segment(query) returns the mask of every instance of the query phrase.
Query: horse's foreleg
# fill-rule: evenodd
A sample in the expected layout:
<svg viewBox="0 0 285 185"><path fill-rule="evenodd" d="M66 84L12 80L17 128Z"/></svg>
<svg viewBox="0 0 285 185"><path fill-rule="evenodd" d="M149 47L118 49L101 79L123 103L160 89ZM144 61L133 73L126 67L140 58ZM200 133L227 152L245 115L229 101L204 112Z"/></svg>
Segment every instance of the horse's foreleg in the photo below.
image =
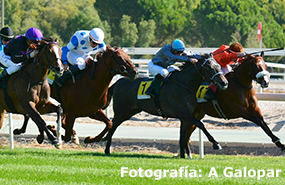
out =
<svg viewBox="0 0 285 185"><path fill-rule="evenodd" d="M4 119L4 115L6 111L7 110L2 109L0 112L0 130L2 128Z"/></svg>
<svg viewBox="0 0 285 185"><path fill-rule="evenodd" d="M93 119L100 120L98 121L103 121L106 125L102 132L99 134L94 138L90 136L86 138L85 138L84 142L87 143L97 142L101 141L102 137L111 129L113 124L111 120L107 117L101 109L99 111L94 114L90 116L89 117Z"/></svg>
<svg viewBox="0 0 285 185"><path fill-rule="evenodd" d="M274 144L281 149L282 153L283 152L285 151L285 146L283 145L278 137L274 135L270 129L264 121L264 120L261 113L260 109L256 109L258 110L252 114L249 112L245 115L242 117L245 119L251 121L260 126L263 130L271 139Z"/></svg>
<svg viewBox="0 0 285 185"><path fill-rule="evenodd" d="M55 138L49 131L44 120L41 117L38 111L37 111L35 103L30 101L31 102L21 102L22 106L26 112L36 124L38 126L39 130L41 130L45 131L48 137L48 138L52 143L55 147L59 148L60 146L60 144Z"/></svg>
<svg viewBox="0 0 285 185"><path fill-rule="evenodd" d="M60 143L62 143L62 140L60 131L62 124L61 117L62 119L63 109L58 104L58 106L49 101L48 103L43 106L38 106L36 107L38 111L42 114L50 113L55 112L57 113L57 127L55 131L52 128L51 130L52 126L48 126L48 129L52 131L53 135L55 135L57 137L57 141ZM43 132L44 131L40 130L40 135L37 137L43 139Z"/></svg>
<svg viewBox="0 0 285 185"><path fill-rule="evenodd" d="M14 129L13 133L15 134L13 135L18 135L22 134L26 132L27 124L28 124L29 116L25 114L24 116L23 114L24 118L24 122L21 128L20 129L18 128Z"/></svg>
<svg viewBox="0 0 285 185"><path fill-rule="evenodd" d="M183 120L181 120L180 131L180 138L179 142L180 148L180 156L181 158L185 158L185 148L187 152L188 149L188 153L187 153L189 157L189 149L188 147L190 146L187 146L187 142L186 139L187 141L186 134L188 129L190 125L191 124L187 121Z"/></svg>

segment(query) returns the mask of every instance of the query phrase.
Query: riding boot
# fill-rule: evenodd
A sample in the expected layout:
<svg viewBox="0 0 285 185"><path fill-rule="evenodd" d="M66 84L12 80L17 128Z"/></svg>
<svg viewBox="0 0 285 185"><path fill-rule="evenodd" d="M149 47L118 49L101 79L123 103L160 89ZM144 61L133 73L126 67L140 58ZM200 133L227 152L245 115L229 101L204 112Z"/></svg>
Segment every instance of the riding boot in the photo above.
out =
<svg viewBox="0 0 285 185"><path fill-rule="evenodd" d="M63 75L60 77L55 79L54 82L60 87L62 87L65 83L67 81L72 77L72 75L74 76L80 72L80 70L77 65L73 65L75 66L70 66L68 71L65 71Z"/></svg>
<svg viewBox="0 0 285 185"><path fill-rule="evenodd" d="M159 93L160 84L163 82L164 78L159 74L157 74L149 87L146 91L145 94L150 95L152 97L154 97L158 95Z"/></svg>
<svg viewBox="0 0 285 185"><path fill-rule="evenodd" d="M204 99L208 101L215 100L216 100L216 95L213 89L213 88L216 89L216 86L212 85L214 84L211 84L208 89L204 97ZM213 86L215 87L210 87Z"/></svg>
<svg viewBox="0 0 285 185"><path fill-rule="evenodd" d="M6 69L4 69L0 76L0 79L2 79L7 76L10 74L8 74Z"/></svg>

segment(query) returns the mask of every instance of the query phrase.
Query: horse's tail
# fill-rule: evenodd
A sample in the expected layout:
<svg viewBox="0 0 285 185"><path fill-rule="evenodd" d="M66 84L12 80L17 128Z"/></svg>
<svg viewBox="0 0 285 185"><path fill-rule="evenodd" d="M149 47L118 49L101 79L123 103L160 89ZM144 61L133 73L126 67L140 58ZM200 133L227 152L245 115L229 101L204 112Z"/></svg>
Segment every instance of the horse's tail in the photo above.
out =
<svg viewBox="0 0 285 185"><path fill-rule="evenodd" d="M101 109L104 110L110 105L111 100L113 96L113 91L115 84L115 83L110 87L109 88L107 94L107 101L103 108Z"/></svg>

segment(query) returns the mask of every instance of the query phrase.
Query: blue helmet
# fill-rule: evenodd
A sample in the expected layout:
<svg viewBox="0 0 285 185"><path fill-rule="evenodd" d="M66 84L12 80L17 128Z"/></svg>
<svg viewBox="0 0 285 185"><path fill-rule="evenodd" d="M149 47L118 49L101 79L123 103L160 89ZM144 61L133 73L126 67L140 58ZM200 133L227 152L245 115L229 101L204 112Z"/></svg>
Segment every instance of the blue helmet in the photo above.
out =
<svg viewBox="0 0 285 185"><path fill-rule="evenodd" d="M175 39L171 44L171 49L175 52L181 53L185 50L185 46L183 42L184 41L178 40L180 39Z"/></svg>
<svg viewBox="0 0 285 185"><path fill-rule="evenodd" d="M26 37L27 38L34 42L34 41L38 41L42 40L43 36L42 32L37 28L33 27L29 29L28 29L25 35Z"/></svg>

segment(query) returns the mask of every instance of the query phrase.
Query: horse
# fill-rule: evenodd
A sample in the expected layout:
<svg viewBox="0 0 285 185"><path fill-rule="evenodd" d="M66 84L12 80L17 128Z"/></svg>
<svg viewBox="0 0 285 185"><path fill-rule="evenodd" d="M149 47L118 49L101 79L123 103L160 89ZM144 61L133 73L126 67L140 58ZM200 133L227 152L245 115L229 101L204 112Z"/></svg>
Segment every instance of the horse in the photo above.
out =
<svg viewBox="0 0 285 185"><path fill-rule="evenodd" d="M200 121L206 114L210 116L218 118L231 119L239 118L240 117L253 122L257 125L261 127L266 134L271 138L272 142L284 152L285 148L278 137L274 135L270 129L265 122L260 108L258 105L258 101L254 90L252 84L253 80L260 84L262 88L268 87L269 83L269 72L265 70L267 67L263 58L264 53L262 51L260 56L255 56L248 54L246 56L242 61L240 65L234 69L234 71L229 73L225 75L229 83L229 85L227 89L223 91L217 89L216 96L218 104L220 108L216 110L212 102L206 102L198 103L192 115ZM186 152L190 158L191 154L189 146L190 138L191 135L196 128L195 124L191 124L187 131L187 135Z"/></svg>
<svg viewBox="0 0 285 185"><path fill-rule="evenodd" d="M52 112L58 112L58 121L59 121L62 111L61 107L55 105L49 101L50 95L50 87L47 80L47 75L49 70L54 71L56 75L62 75L64 70L63 65L61 59L61 55L62 51L58 44L54 42L49 42L50 39L43 39L38 47L39 52L37 56L33 59L26 61L25 60L25 64L20 71L10 76L7 81L7 88L0 88L0 95L1 99L0 104L0 129L2 126L5 112L15 113L20 114L31 117L36 124L40 130L46 132L48 138L51 142L56 148L60 148L61 146L59 135L57 140L50 131L49 131L45 122L40 115Z"/></svg>
<svg viewBox="0 0 285 185"><path fill-rule="evenodd" d="M102 139L107 141L105 150L105 154L110 154L110 147L113 135L116 129L120 124L129 119L134 115L142 111L144 111L150 114L160 116L167 118L177 118L181 121L180 132L180 149L183 151L186 145L186 132L190 123L194 124L204 131L209 140L213 143L213 149L220 149L220 146L208 132L202 123L191 114L194 110L197 103L196 96L196 92L199 86L205 79L212 82L222 89L226 89L228 82L222 74L220 65L208 54L203 54L196 64L186 63L181 66L181 71L174 71L160 89L158 99L154 98L144 99L137 99L137 94L140 84L148 79L145 78L137 78L136 80L132 81L126 78L120 79L109 88L108 93L108 103L113 96L113 106L114 116L112 120L113 122L113 127L109 130L108 135ZM157 101L159 102L160 107L158 110ZM180 157L185 158L184 153ZM107 103L105 107L109 106Z"/></svg>
<svg viewBox="0 0 285 185"><path fill-rule="evenodd" d="M101 121L103 121L106 125L102 132L94 137L88 137L83 141L88 143L95 142L99 142L101 139L112 126L112 122L104 113L101 109L107 102L107 94L108 88L112 79L115 75L120 74L133 80L137 77L138 71L131 62L130 57L124 50L117 47L112 48L108 44L106 51L97 55L97 62L89 62L86 69L80 74L81 78L75 79L77 83L73 83L72 79L70 79L59 89L58 87L51 85L51 97L60 102L63 109L62 121L62 125L66 132L62 139L66 142L70 141L72 136L75 143L79 144L79 141L75 131L73 128L76 117L87 117ZM24 123L21 129L21 133L24 133L26 129L28 117L25 117ZM49 129L55 134L54 126L49 126ZM42 136L44 131L39 131Z"/></svg>

